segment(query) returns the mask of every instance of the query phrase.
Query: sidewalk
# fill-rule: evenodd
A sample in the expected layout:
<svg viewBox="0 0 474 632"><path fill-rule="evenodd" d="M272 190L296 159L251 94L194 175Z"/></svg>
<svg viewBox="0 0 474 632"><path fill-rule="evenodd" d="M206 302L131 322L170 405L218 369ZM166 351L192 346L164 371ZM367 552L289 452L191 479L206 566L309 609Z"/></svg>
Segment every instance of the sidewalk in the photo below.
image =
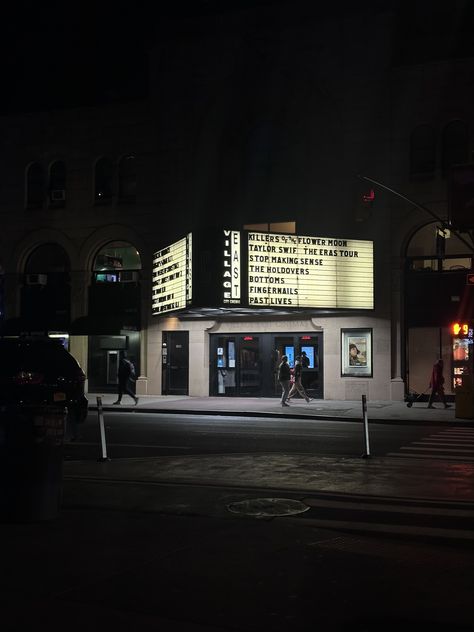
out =
<svg viewBox="0 0 474 632"><path fill-rule="evenodd" d="M135 410L141 412L165 412L171 414L192 414L294 418L307 419L323 419L353 421L362 421L362 401L314 400L307 404L303 399L292 399L290 408L282 408L278 398L243 398L168 396L140 396L138 406L126 394L120 406L112 406L116 398L115 394L88 393L90 409L95 411L97 404L97 395L101 396L104 410L123 411ZM435 402L433 409L427 409L427 402L415 403L410 409L405 402L385 401L368 401L368 422L401 422L474 424L473 419L459 419L455 417L455 406L453 402L450 408L444 409L441 403Z"/></svg>

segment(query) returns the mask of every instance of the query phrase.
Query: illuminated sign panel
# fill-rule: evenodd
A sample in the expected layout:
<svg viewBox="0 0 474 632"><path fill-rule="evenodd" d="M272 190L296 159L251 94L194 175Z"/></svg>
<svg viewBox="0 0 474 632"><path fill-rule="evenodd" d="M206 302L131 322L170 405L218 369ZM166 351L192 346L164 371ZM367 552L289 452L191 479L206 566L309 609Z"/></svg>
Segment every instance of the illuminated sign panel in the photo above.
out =
<svg viewBox="0 0 474 632"><path fill-rule="evenodd" d="M451 327L451 333L456 336L463 336L471 338L473 337L473 331L472 327L470 327L468 323L454 323Z"/></svg>
<svg viewBox="0 0 474 632"><path fill-rule="evenodd" d="M241 304L241 266L240 262L241 256L241 248L240 231L224 230L223 272L222 286L223 288L223 303L228 304Z"/></svg>
<svg viewBox="0 0 474 632"><path fill-rule="evenodd" d="M254 232L248 232L248 306L279 307L373 309L374 305L373 290L373 242L369 241L300 236Z"/></svg>
<svg viewBox="0 0 474 632"><path fill-rule="evenodd" d="M154 315L158 315L188 307L192 298L192 235L190 232L186 237L155 253L153 257L152 302L152 311Z"/></svg>

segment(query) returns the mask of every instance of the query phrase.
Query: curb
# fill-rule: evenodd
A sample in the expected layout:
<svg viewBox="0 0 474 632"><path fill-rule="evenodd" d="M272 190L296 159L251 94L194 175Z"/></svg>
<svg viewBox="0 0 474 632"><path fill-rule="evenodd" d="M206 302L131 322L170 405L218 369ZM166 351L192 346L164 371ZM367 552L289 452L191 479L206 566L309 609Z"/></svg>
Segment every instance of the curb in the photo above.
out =
<svg viewBox="0 0 474 632"><path fill-rule="evenodd" d="M239 417L274 418L283 417L283 413L273 412L248 411L204 410L200 410L149 408L139 408L132 406L123 405L119 407L110 405L102 406L103 412L114 412L154 414L185 415L198 415L232 417ZM446 425L451 426L455 424L464 425L474 425L474 420L468 419L436 420L389 419L373 418L369 417L369 423L397 425L403 424L424 425ZM356 423L363 423L363 417L343 417L326 414L300 414L296 413L284 418L292 419L307 420L338 421ZM89 405L89 411L97 411L97 405Z"/></svg>

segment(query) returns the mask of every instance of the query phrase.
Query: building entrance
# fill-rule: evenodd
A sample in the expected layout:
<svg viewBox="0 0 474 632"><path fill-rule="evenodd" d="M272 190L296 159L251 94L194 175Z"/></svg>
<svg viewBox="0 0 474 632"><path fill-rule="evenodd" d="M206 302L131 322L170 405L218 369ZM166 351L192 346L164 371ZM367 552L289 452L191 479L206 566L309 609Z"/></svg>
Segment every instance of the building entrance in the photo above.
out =
<svg viewBox="0 0 474 632"><path fill-rule="evenodd" d="M219 396L279 397L282 393L278 380L278 367L283 355L288 355L290 367L294 367L296 357L305 351L310 363L303 373L303 384L310 397L323 399L323 372L322 333L299 334L287 333L219 335L213 333L210 337L210 395Z"/></svg>
<svg viewBox="0 0 474 632"><path fill-rule="evenodd" d="M189 332L171 331L163 333L162 362L162 395L188 395L189 377Z"/></svg>
<svg viewBox="0 0 474 632"><path fill-rule="evenodd" d="M89 350L88 369L87 373L89 382L89 390L92 392L116 392L118 381L117 375L119 362L124 352L126 352L128 359L132 361L135 366L136 374L139 375L140 367L140 336L139 332L130 332L126 335L94 336L89 336Z"/></svg>

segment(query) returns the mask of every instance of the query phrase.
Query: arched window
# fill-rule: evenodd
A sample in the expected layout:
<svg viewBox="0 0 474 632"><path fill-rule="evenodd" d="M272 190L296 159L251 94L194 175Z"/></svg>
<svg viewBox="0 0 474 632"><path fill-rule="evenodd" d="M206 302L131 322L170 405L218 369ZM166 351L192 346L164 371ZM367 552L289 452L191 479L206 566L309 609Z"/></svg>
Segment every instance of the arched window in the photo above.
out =
<svg viewBox="0 0 474 632"><path fill-rule="evenodd" d="M436 167L436 136L435 131L430 125L420 125L412 132L410 142L410 176L434 175Z"/></svg>
<svg viewBox="0 0 474 632"><path fill-rule="evenodd" d="M462 269L469 270L471 266L472 255L461 240L453 233L443 228L439 222L432 222L418 229L412 236L407 246L406 253L410 270L423 272L440 270L445 271L450 271Z"/></svg>
<svg viewBox="0 0 474 632"><path fill-rule="evenodd" d="M20 315L28 327L33 327L37 330L63 332L67 331L69 326L71 309L70 263L68 255L62 247L55 243L44 243L36 248L27 259L24 270L24 286L21 293Z"/></svg>
<svg viewBox="0 0 474 632"><path fill-rule="evenodd" d="M119 185L119 200L126 202L134 202L136 198L136 158L132 155L128 155L121 158L118 169Z"/></svg>
<svg viewBox="0 0 474 632"><path fill-rule="evenodd" d="M466 123L460 120L455 120L446 125L443 132L442 147L442 165L443 173L446 173L452 165L461 164L465 164L468 159L468 129Z"/></svg>
<svg viewBox="0 0 474 632"><path fill-rule="evenodd" d="M30 164L27 170L26 185L26 204L27 208L41 208L44 202L45 190L45 180L43 167L37 162Z"/></svg>
<svg viewBox="0 0 474 632"><path fill-rule="evenodd" d="M66 164L62 161L54 161L50 167L49 178L49 202L55 206L63 206L66 199Z"/></svg>
<svg viewBox="0 0 474 632"><path fill-rule="evenodd" d="M107 203L111 202L113 196L114 182L114 167L110 159L103 157L97 161L95 168L95 203Z"/></svg>
<svg viewBox="0 0 474 632"><path fill-rule="evenodd" d="M108 244L101 249L97 254L94 260L93 268L94 278L97 283L124 282L138 281L138 272L142 267L140 255L136 248L128 242L116 241Z"/></svg>
<svg viewBox="0 0 474 632"><path fill-rule="evenodd" d="M48 243L40 246L33 251L26 262L25 269L26 276L32 275L44 277L46 283L55 285L67 283L69 281L70 263L68 255L61 246L53 243Z"/></svg>

